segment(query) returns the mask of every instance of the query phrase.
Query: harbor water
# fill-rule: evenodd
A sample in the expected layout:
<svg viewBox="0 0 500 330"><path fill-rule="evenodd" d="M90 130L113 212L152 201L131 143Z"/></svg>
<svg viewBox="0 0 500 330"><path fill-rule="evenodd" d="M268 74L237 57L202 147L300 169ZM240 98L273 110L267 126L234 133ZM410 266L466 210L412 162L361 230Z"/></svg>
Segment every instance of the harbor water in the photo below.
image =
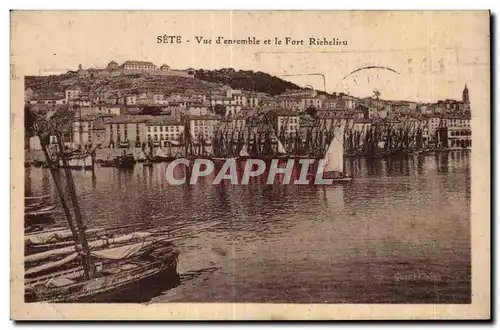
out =
<svg viewBox="0 0 500 330"><path fill-rule="evenodd" d="M159 289L156 294L137 298L137 302L222 302L331 303L471 303L470 266L470 154L467 150L427 155L403 156L374 160L355 158L345 160L345 170L355 178L348 184L325 186L252 183L248 185L213 185L209 182L192 185L171 186L165 180L165 162L148 167L137 164L134 169L96 168L94 172L72 171L84 218L89 227L126 225L133 223L146 223L157 228L169 228L181 252L178 269L181 276L181 284L169 290ZM51 194L57 196L50 173L47 169L31 167L25 171L26 195ZM62 212L57 221L65 224Z"/></svg>

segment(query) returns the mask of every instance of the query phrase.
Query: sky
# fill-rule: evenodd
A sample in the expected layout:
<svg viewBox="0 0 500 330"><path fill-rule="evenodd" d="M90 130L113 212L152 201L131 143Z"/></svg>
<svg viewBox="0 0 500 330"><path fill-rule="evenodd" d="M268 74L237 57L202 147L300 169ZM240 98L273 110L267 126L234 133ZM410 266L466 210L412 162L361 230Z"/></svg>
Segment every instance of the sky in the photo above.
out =
<svg viewBox="0 0 500 330"><path fill-rule="evenodd" d="M121 63L127 60L151 61L159 66L165 63L174 68L217 69L231 67L235 69L258 70L282 77L301 86L310 85L317 89L332 92L342 92L361 97L372 96L375 89L379 91L383 99L401 99L423 102L432 102L447 98L460 99L465 83L469 88L472 102L480 99L483 103L489 95L489 17L487 12L475 11L450 12L316 11L262 11L258 12L230 11L180 11L176 12L148 11L133 12L121 11L48 11L15 12L11 16L11 59L18 75L39 75L56 74L71 70L76 70L78 66L104 68L111 59ZM214 43L218 36L228 39L242 39L254 37L262 42L258 45L227 45ZM347 45L308 46L309 38L346 40ZM157 43L157 36L181 36L182 43ZM304 40L304 44L285 45L286 36L295 41ZM275 37L282 41L281 45L264 45L263 41L269 39L274 43ZM213 40L211 44L198 43L196 37ZM349 73L367 67L376 68L360 70L353 74Z"/></svg>

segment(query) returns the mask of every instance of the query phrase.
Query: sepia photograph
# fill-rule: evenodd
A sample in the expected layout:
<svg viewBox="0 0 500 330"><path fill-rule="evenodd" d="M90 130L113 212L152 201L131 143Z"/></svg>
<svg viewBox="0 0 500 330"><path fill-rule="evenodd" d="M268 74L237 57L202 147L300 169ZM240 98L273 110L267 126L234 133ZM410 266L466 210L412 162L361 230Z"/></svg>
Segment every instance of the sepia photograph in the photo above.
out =
<svg viewBox="0 0 500 330"><path fill-rule="evenodd" d="M483 11L11 11L11 56L12 120L11 317L15 319L409 319L488 319L490 305L490 213L490 12Z"/></svg>

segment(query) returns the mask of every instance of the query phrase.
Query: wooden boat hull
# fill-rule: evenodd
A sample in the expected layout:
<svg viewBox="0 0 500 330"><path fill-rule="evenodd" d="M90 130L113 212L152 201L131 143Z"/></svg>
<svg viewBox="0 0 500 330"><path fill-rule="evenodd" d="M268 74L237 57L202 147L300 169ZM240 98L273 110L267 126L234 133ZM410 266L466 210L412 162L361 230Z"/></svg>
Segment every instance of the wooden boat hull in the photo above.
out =
<svg viewBox="0 0 500 330"><path fill-rule="evenodd" d="M116 167L121 168L133 169L135 166L135 160L133 156L129 154L128 155L120 156L116 159Z"/></svg>
<svg viewBox="0 0 500 330"><path fill-rule="evenodd" d="M74 157L67 160L67 168L74 169L86 169L84 170L92 169L94 165L93 160L91 155L87 155L79 157ZM59 165L60 167L64 167L62 160L59 160Z"/></svg>
<svg viewBox="0 0 500 330"><path fill-rule="evenodd" d="M178 252L174 257L167 260L158 260L140 267L113 275L109 275L91 280L62 287L48 290L44 293L37 293L36 290L26 290L25 295L25 303L41 301L51 303L61 303L108 302L127 302L128 294L131 298L146 294L148 289L161 284L162 289L171 288L179 283L179 276L177 272Z"/></svg>
<svg viewBox="0 0 500 330"><path fill-rule="evenodd" d="M337 178L331 179L334 181L331 183L347 183L352 181L354 179L351 177L345 177L343 178Z"/></svg>
<svg viewBox="0 0 500 330"><path fill-rule="evenodd" d="M166 162L170 162L176 159L176 158L172 156L173 157L164 157L160 156L156 156L151 160L156 163Z"/></svg>
<svg viewBox="0 0 500 330"><path fill-rule="evenodd" d="M24 220L25 227L27 227L35 225L50 224L55 222L55 220L53 216L53 212L47 212L47 213L32 215L25 215Z"/></svg>
<svg viewBox="0 0 500 330"><path fill-rule="evenodd" d="M114 161L105 161L100 163L100 167L116 167L116 162Z"/></svg>

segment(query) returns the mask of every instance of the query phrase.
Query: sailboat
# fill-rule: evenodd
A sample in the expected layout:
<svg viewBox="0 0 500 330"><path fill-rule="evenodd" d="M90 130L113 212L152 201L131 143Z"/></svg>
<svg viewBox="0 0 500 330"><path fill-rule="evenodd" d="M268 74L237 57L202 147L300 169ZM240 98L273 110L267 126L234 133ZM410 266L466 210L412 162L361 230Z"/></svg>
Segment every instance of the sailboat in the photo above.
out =
<svg viewBox="0 0 500 330"><path fill-rule="evenodd" d="M288 156L286 151L281 141L278 138L277 142L278 144L277 149L278 157L281 158L287 158Z"/></svg>
<svg viewBox="0 0 500 330"><path fill-rule="evenodd" d="M35 196L25 197L25 203L24 216L25 226L28 228L46 223L50 223L54 222L54 216L56 205L50 202L50 195L46 195L44 196Z"/></svg>
<svg viewBox="0 0 500 330"><path fill-rule="evenodd" d="M248 149L246 143L243 143L240 150L238 160L245 160L249 158L250 156L248 152Z"/></svg>
<svg viewBox="0 0 500 330"><path fill-rule="evenodd" d="M343 160L344 152L344 148L343 141L338 137L343 137L343 127L341 127L337 135L338 136L334 136L327 150L323 159L325 165L323 175L323 179L331 179L335 182L348 182L352 180L352 176L347 176L344 172L344 158Z"/></svg>
<svg viewBox="0 0 500 330"><path fill-rule="evenodd" d="M47 161L70 231L43 232L28 236L31 245L44 245L41 251L25 255L24 262L25 274L25 302L107 302L111 300L122 301L122 297L128 292L135 294L148 288L149 281L158 280L167 281L172 279L175 284L179 279L177 265L179 252L167 234L156 232L135 232L120 236L106 235L90 241L91 237L86 230L76 192L76 188L64 152L60 152L64 167L67 188L67 192L63 190L63 182L58 174L57 165L50 157L46 145L42 143L42 150ZM43 134L47 133L38 131L37 134L43 142ZM68 236L73 240L65 241Z"/></svg>
<svg viewBox="0 0 500 330"><path fill-rule="evenodd" d="M66 166L72 169L92 169L94 165L93 159L91 154L74 154L76 155L71 155L67 160L67 164ZM66 165L63 165L63 162L60 158L59 162L59 166L62 167Z"/></svg>

